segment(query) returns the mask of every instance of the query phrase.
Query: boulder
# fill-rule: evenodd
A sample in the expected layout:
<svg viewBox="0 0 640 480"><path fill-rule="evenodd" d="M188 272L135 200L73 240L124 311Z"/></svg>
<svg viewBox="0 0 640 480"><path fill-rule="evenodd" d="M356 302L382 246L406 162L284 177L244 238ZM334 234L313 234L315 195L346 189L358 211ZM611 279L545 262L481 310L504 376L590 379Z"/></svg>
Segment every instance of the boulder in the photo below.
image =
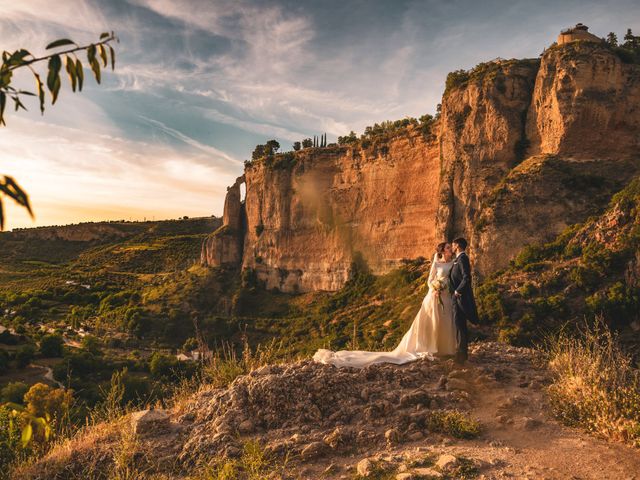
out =
<svg viewBox="0 0 640 480"><path fill-rule="evenodd" d="M375 465L368 457L358 462L356 469L359 476L366 477L370 477L374 473L375 469Z"/></svg>
<svg viewBox="0 0 640 480"><path fill-rule="evenodd" d="M170 428L170 417L164 410L154 410L148 409L140 411L131 414L131 425L134 433L138 435L143 435L167 432Z"/></svg>
<svg viewBox="0 0 640 480"><path fill-rule="evenodd" d="M454 467L458 464L458 459L454 456L450 454L444 454L439 457L435 464L440 470L445 471L450 469Z"/></svg>
<svg viewBox="0 0 640 480"><path fill-rule="evenodd" d="M311 459L319 456L325 453L326 449L327 449L327 445L323 442L315 441L317 442L312 442L306 445L302 450L300 454L302 459L305 460Z"/></svg>

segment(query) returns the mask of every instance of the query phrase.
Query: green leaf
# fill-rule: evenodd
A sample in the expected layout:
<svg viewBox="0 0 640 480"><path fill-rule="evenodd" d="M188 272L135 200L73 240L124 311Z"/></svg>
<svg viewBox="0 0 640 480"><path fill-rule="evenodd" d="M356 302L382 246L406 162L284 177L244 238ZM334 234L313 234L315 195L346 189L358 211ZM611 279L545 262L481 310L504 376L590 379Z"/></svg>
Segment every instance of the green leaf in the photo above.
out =
<svg viewBox="0 0 640 480"><path fill-rule="evenodd" d="M66 59L66 70L69 76L69 79L72 87L72 91L75 92L76 90L77 79L76 76L76 68L75 61L71 57L67 55L65 61Z"/></svg>
<svg viewBox="0 0 640 480"><path fill-rule="evenodd" d="M19 97L17 96L12 97L12 98L15 104L15 111L18 111L20 107L26 111L27 111L26 107L22 103Z"/></svg>
<svg viewBox="0 0 640 480"><path fill-rule="evenodd" d="M31 424L32 423L27 423L23 429L22 430L21 438L22 448L26 448L30 441L31 441L33 433L33 428Z"/></svg>
<svg viewBox="0 0 640 480"><path fill-rule="evenodd" d="M102 40L109 37L110 36L109 32L103 32L100 36L100 40Z"/></svg>
<svg viewBox="0 0 640 480"><path fill-rule="evenodd" d="M0 92L0 125L6 125L5 121L4 120L4 112L6 104L6 95L4 92Z"/></svg>
<svg viewBox="0 0 640 480"><path fill-rule="evenodd" d="M44 86L38 74L34 73L35 79L36 77L38 95L39 99L41 114L45 113L44 112L45 94L44 90Z"/></svg>
<svg viewBox="0 0 640 480"><path fill-rule="evenodd" d="M90 64L96 80L99 85L101 81L101 74L99 62L94 58L91 62Z"/></svg>
<svg viewBox="0 0 640 480"><path fill-rule="evenodd" d="M15 66L19 65L23 63L25 57L31 55L30 52L24 49L22 49L14 52L6 62L8 65Z"/></svg>
<svg viewBox="0 0 640 480"><path fill-rule="evenodd" d="M78 91L82 91L83 84L84 78L84 72L83 67L80 60L78 58L76 61L76 74L78 82Z"/></svg>
<svg viewBox="0 0 640 480"><path fill-rule="evenodd" d="M60 77L59 73L61 68L61 60L59 55L55 55L50 58L48 65L49 70L47 78L47 85L52 95L52 104L56 104L55 103L57 99L61 84Z"/></svg>
<svg viewBox="0 0 640 480"><path fill-rule="evenodd" d="M88 62L90 63L95 59L96 51L96 46L93 44L91 44L87 49L87 54Z"/></svg>
<svg viewBox="0 0 640 480"><path fill-rule="evenodd" d="M51 43L46 46L46 49L50 49L62 46L69 45L77 45L76 43L69 39L60 39Z"/></svg>
<svg viewBox="0 0 640 480"><path fill-rule="evenodd" d="M111 57L111 60L112 72L115 68L115 50L109 44L109 48Z"/></svg>
<svg viewBox="0 0 640 480"><path fill-rule="evenodd" d="M27 194L22 189L15 181L12 177L8 176L4 176L4 180L0 184L0 191L4 193L15 201L21 206L25 207L33 219L33 214Z"/></svg>
<svg viewBox="0 0 640 480"><path fill-rule="evenodd" d="M102 45L98 45L99 51L100 56L103 62L103 67L106 67L108 62L107 57L106 50L104 46L105 45L100 44Z"/></svg>

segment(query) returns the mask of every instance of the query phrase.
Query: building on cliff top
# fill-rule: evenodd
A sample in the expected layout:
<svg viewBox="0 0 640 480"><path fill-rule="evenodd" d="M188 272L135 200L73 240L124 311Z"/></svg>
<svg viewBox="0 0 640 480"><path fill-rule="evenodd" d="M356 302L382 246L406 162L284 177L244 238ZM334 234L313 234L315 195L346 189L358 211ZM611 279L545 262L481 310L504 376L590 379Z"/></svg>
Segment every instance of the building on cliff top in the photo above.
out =
<svg viewBox="0 0 640 480"><path fill-rule="evenodd" d="M593 34L588 31L588 26L578 22L575 26L561 31L557 39L557 44L561 45L575 41L579 40L584 41L598 42L602 42L602 39Z"/></svg>

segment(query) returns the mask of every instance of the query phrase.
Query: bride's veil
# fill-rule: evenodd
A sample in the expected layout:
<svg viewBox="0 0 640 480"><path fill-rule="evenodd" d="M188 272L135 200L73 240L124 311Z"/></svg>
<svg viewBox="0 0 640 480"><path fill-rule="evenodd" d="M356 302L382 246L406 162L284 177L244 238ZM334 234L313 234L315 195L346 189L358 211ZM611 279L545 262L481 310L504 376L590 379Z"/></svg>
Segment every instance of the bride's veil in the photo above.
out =
<svg viewBox="0 0 640 480"><path fill-rule="evenodd" d="M428 284L429 289L431 289L431 285L430 284L434 276L436 267L436 263L438 259L438 252L436 252L433 257L429 273L428 280L429 286Z"/></svg>

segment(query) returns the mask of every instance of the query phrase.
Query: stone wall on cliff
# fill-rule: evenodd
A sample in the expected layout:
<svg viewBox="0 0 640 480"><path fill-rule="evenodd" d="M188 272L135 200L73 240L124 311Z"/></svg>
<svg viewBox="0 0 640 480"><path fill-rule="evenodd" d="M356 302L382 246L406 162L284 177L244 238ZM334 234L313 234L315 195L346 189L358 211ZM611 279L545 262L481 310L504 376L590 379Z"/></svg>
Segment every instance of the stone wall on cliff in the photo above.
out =
<svg viewBox="0 0 640 480"><path fill-rule="evenodd" d="M625 64L609 49L597 43L576 42L547 50L540 59L487 62L470 71L457 85L449 86L443 97L441 115L428 136L411 126L391 137L364 147L361 142L348 146L306 149L265 161L252 162L246 169L246 227L211 237L203 247L203 262L216 265L229 261L254 270L267 287L290 292L339 289L349 277L354 256L361 255L374 273L386 272L406 258L430 257L438 241L461 235L471 240L471 255L478 275L483 276L504 267L524 245L552 239L566 227L602 210L611 194L626 184L638 169L640 138L640 65Z"/></svg>
<svg viewBox="0 0 640 480"><path fill-rule="evenodd" d="M303 150L296 155L293 163L284 167L258 162L246 170L246 208L248 229L245 237L243 267L255 269L259 279L266 281L268 288L276 287L284 291L334 290L342 286L349 276L354 256L361 256L373 272L383 272L400 263L402 259L430 255L435 241L435 212L437 205L439 174L438 148L435 140L428 141L418 129L411 129L386 142L365 149L358 147L339 147Z"/></svg>

